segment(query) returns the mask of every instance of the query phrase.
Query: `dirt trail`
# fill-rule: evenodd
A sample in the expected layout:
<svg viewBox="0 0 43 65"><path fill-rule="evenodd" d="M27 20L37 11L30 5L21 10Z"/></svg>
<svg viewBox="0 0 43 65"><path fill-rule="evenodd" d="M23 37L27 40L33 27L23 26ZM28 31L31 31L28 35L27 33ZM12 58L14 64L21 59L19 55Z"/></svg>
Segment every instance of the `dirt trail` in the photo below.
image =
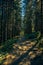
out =
<svg viewBox="0 0 43 65"><path fill-rule="evenodd" d="M39 40L37 40L37 42L35 41L34 42L31 42L31 41L26 41L19 44L18 42L17 44L13 44L13 49L11 55L13 55L13 56L10 56L10 58L7 59L5 62L7 62L6 64L5 63L3 65L30 65L31 60L32 60L39 55L40 56L40 54L42 54L42 51L40 49L38 49L38 47L36 47L37 46L40 39ZM12 60L10 61L10 59ZM24 63L26 61L26 63ZM9 62L8 62L9 59ZM14 56L15 56L15 57ZM13 59L12 59L13 58ZM10 63L9 63L10 62Z"/></svg>

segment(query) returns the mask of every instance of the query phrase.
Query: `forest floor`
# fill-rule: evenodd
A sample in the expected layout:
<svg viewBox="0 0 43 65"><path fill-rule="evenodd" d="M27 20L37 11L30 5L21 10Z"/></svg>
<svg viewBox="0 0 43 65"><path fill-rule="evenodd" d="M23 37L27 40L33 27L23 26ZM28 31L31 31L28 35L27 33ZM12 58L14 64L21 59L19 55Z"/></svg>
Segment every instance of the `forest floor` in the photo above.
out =
<svg viewBox="0 0 43 65"><path fill-rule="evenodd" d="M35 39L34 41L28 40L21 42L17 42L12 44L12 49L8 50L10 52L5 53L7 52L3 53L4 52L0 53L0 64L3 65L43 65L43 39L41 39L41 41L40 39L38 43ZM1 47L0 46L0 48L1 48Z"/></svg>

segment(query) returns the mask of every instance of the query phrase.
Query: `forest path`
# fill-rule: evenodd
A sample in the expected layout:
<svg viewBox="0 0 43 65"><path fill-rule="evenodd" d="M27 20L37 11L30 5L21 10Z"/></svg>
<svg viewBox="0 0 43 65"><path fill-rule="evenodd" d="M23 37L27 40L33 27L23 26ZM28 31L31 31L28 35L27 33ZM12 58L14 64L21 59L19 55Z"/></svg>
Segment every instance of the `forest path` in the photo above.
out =
<svg viewBox="0 0 43 65"><path fill-rule="evenodd" d="M30 57L32 59L35 58L36 56L43 52L39 50L37 46L38 46L38 43L39 41L36 42L30 42L30 46L29 45L27 51L18 58L11 65L20 65L20 63L21 63L21 65L25 65L21 63L23 61L23 59L26 59L28 57L28 61ZM28 44L29 44L29 41L28 41ZM28 65L27 63L26 65ZM35 50L35 53L34 50ZM29 47L31 47L29 48ZM29 56L29 55L31 55ZM24 62L26 62L24 61ZM27 44L27 43L26 44Z"/></svg>
<svg viewBox="0 0 43 65"><path fill-rule="evenodd" d="M33 60L37 55L41 56L39 55L43 52L39 49L38 48L38 42L40 41L33 41L33 42L28 40L28 41L23 42L19 43L13 44L13 49L11 53L9 53L11 54L7 56L4 63L2 64L5 65L29 65L31 60Z"/></svg>

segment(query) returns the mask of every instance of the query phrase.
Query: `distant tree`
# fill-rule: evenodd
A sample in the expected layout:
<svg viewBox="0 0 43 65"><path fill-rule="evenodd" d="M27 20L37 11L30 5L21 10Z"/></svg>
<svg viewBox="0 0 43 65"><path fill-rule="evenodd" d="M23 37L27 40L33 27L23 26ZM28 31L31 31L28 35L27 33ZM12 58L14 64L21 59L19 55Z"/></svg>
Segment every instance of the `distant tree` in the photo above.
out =
<svg viewBox="0 0 43 65"><path fill-rule="evenodd" d="M35 27L36 32L37 31L40 31L43 36L43 27L42 16L41 5L41 0L38 1L38 0L37 1L37 4L36 15Z"/></svg>

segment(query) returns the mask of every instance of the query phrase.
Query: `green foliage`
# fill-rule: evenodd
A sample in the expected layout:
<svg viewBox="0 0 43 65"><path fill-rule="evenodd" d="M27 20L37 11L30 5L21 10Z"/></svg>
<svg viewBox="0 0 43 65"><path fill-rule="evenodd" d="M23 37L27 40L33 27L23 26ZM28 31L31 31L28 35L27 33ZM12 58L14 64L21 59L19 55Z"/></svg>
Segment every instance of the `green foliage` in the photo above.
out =
<svg viewBox="0 0 43 65"><path fill-rule="evenodd" d="M39 31L38 32L34 32L30 34L25 34L25 37L28 39L38 39L41 35Z"/></svg>
<svg viewBox="0 0 43 65"><path fill-rule="evenodd" d="M13 44L17 42L17 41L16 37L15 39L11 39L4 42L3 42L1 46L3 46L0 50L0 52L9 52L10 49L11 51Z"/></svg>

